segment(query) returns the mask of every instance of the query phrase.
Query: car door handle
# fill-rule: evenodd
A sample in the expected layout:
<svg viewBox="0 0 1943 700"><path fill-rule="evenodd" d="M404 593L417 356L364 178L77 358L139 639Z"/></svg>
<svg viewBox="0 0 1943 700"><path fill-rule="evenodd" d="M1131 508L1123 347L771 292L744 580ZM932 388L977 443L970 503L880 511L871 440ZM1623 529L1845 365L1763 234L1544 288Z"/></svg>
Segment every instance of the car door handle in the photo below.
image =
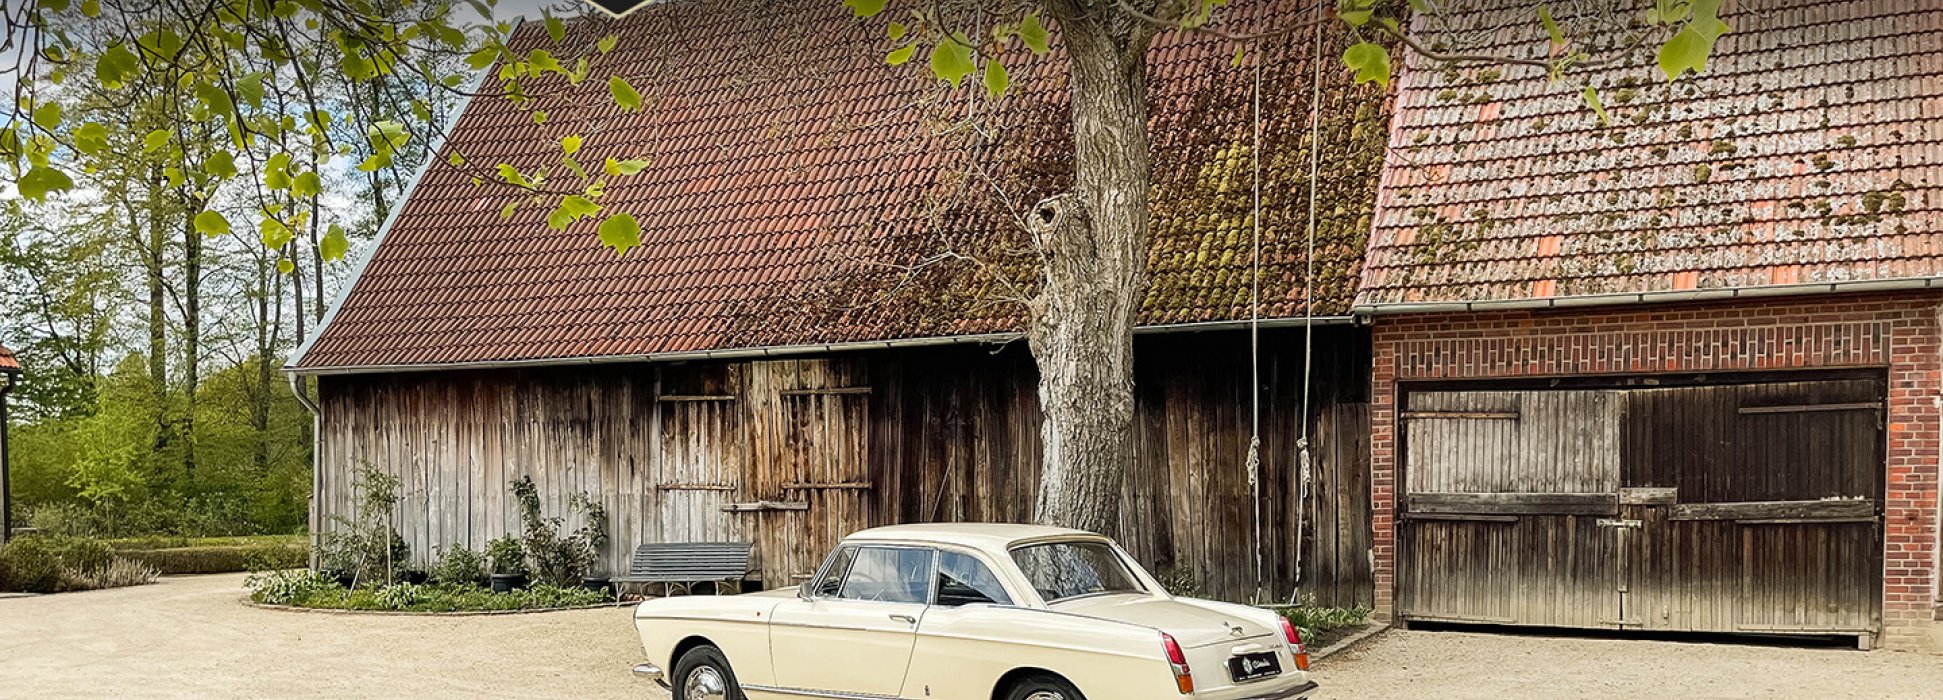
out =
<svg viewBox="0 0 1943 700"><path fill-rule="evenodd" d="M918 621L914 616L903 614L890 614L889 619L896 621L900 621L909 624L914 624Z"/></svg>

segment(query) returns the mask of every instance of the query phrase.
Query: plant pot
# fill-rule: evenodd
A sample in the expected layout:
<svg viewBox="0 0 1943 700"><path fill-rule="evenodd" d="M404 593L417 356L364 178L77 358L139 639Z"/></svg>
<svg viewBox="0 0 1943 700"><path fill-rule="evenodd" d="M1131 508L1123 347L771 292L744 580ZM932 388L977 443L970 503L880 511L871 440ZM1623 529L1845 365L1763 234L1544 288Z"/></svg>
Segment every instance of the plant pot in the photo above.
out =
<svg viewBox="0 0 1943 700"><path fill-rule="evenodd" d="M609 577L602 575L590 575L582 578L581 584L582 588L592 591L600 592L611 595L611 585Z"/></svg>
<svg viewBox="0 0 1943 700"><path fill-rule="evenodd" d="M490 585L493 592L498 593L507 593L519 588L523 588L528 580L525 574L511 574L495 573L490 575Z"/></svg>

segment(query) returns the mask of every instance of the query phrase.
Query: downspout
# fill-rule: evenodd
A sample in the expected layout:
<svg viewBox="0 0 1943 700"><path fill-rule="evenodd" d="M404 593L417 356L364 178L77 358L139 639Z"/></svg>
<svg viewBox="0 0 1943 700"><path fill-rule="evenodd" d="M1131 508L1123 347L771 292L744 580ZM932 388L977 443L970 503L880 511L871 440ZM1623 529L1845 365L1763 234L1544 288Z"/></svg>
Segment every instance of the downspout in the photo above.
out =
<svg viewBox="0 0 1943 700"><path fill-rule="evenodd" d="M322 486L322 475L320 454L321 442L321 420L319 408L304 391L303 375L288 374L290 388L297 401L312 415L312 444L311 465L313 473L308 512L309 532L309 566L314 571L319 568L319 551L321 547L320 497Z"/></svg>
<svg viewBox="0 0 1943 700"><path fill-rule="evenodd" d="M4 383L0 383L0 545L9 540L13 527L11 516L11 499L9 479L10 463L8 426L9 422L8 397L15 385L16 374L10 371L0 371L0 378L4 378Z"/></svg>

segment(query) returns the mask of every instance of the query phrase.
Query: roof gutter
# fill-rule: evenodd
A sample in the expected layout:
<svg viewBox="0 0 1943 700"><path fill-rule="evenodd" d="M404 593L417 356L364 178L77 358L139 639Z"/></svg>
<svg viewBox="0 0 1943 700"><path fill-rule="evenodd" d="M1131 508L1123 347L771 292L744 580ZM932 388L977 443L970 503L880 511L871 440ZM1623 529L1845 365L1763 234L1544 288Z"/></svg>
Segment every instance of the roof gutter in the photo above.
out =
<svg viewBox="0 0 1943 700"><path fill-rule="evenodd" d="M291 376L294 390L297 377L305 375L333 375L500 369L634 363L756 359L833 353L977 344L1005 344L1024 339L1023 332L996 333L837 343L809 344L678 352L443 363L307 367L284 367ZM1154 325L1137 327L1133 333L1143 335L1241 330L1249 328L1250 320L1238 320ZM1261 328L1301 327L1311 322L1319 326L1349 325L1355 321L1353 316L1319 316L1311 319L1301 317L1264 319L1259 322Z"/></svg>
<svg viewBox="0 0 1943 700"><path fill-rule="evenodd" d="M1355 316L1476 312L1515 310L1538 310L1766 298L1828 294L1943 289L1943 276L1761 286L1757 287L1696 290L1682 290L1574 296L1536 299L1380 304L1361 304L1351 308Z"/></svg>

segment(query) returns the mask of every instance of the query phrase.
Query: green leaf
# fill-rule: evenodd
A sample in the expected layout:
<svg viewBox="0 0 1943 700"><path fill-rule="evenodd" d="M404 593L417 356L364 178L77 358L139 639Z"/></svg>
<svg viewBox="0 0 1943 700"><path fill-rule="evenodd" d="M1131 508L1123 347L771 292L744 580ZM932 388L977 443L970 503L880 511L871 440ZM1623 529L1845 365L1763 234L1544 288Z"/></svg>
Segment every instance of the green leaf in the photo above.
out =
<svg viewBox="0 0 1943 700"><path fill-rule="evenodd" d="M84 124L75 132L74 143L76 148L84 154L92 155L99 153L107 148L108 131L101 123L89 122Z"/></svg>
<svg viewBox="0 0 1943 700"><path fill-rule="evenodd" d="M1560 45L1567 43L1567 39L1562 30L1555 20L1548 6L1541 4L1536 10L1541 23L1547 31L1553 44Z"/></svg>
<svg viewBox="0 0 1943 700"><path fill-rule="evenodd" d="M329 225L327 234L319 243L319 255L326 261L341 261L349 250L349 241L342 227L336 224Z"/></svg>
<svg viewBox="0 0 1943 700"><path fill-rule="evenodd" d="M245 102L254 108L261 108L265 95L265 88L262 73L252 73L237 80L235 86L236 93L242 97Z"/></svg>
<svg viewBox="0 0 1943 700"><path fill-rule="evenodd" d="M1344 64L1355 73L1355 82L1359 84L1373 81L1386 88L1391 75L1390 54L1380 45L1367 41L1363 41L1349 47L1343 55Z"/></svg>
<svg viewBox="0 0 1943 700"><path fill-rule="evenodd" d="M1663 45L1658 55L1658 64L1669 81L1673 81L1689 70L1698 73L1703 72L1714 41L1690 24Z"/></svg>
<svg viewBox="0 0 1943 700"><path fill-rule="evenodd" d="M457 151L454 151L449 154L447 161L452 167L462 167L465 161L462 154Z"/></svg>
<svg viewBox="0 0 1943 700"><path fill-rule="evenodd" d="M527 61L536 73L540 71L551 72L565 72L561 64L550 52L542 49L534 49L528 54Z"/></svg>
<svg viewBox="0 0 1943 700"><path fill-rule="evenodd" d="M617 160L609 157L605 162L603 169L609 176L620 176L633 175L646 168L650 162L646 160Z"/></svg>
<svg viewBox="0 0 1943 700"><path fill-rule="evenodd" d="M914 55L916 48L915 44L908 44L888 52L886 59L886 63L893 66L903 65L909 61Z"/></svg>
<svg viewBox="0 0 1943 700"><path fill-rule="evenodd" d="M635 111L641 107L642 99L638 91L619 75L611 77L609 84L610 92L616 104L624 111Z"/></svg>
<svg viewBox="0 0 1943 700"><path fill-rule="evenodd" d="M294 238L294 234L289 227L274 217L265 216L259 224L259 231L262 243L269 249L279 249L286 245Z"/></svg>
<svg viewBox="0 0 1943 700"><path fill-rule="evenodd" d="M561 147L566 155L572 155L580 150L584 142L584 137L576 134L566 136L561 139Z"/></svg>
<svg viewBox="0 0 1943 700"><path fill-rule="evenodd" d="M393 159L389 153L375 153L368 157L357 166L358 170L364 172L373 172L391 166Z"/></svg>
<svg viewBox="0 0 1943 700"><path fill-rule="evenodd" d="M551 41L557 44L563 41L565 37L565 27L563 22L558 18L551 15L550 12L546 12L544 19L545 28Z"/></svg>
<svg viewBox="0 0 1943 700"><path fill-rule="evenodd" d="M62 119L63 108L58 102L48 102L34 109L32 116L33 123L42 128L51 131L58 127Z"/></svg>
<svg viewBox="0 0 1943 700"><path fill-rule="evenodd" d="M489 45L479 49L467 57L466 62L469 67L474 70L482 70L489 67L499 60L500 50L499 46Z"/></svg>
<svg viewBox="0 0 1943 700"><path fill-rule="evenodd" d="M235 112L234 103L229 94L220 87L207 82L199 82L194 87L195 95L213 115L228 116Z"/></svg>
<svg viewBox="0 0 1943 700"><path fill-rule="evenodd" d="M205 159L203 167L205 173L218 178L226 178L233 177L238 173L234 163L234 156L226 151L214 151Z"/></svg>
<svg viewBox="0 0 1943 700"><path fill-rule="evenodd" d="M141 65L138 58L125 44L113 44L97 59L95 70L97 79L107 89L118 89L126 85L128 77L136 73Z"/></svg>
<svg viewBox="0 0 1943 700"><path fill-rule="evenodd" d="M100 12L100 7L99 0L84 0L81 6L81 11L84 16L88 18L94 18L99 16Z"/></svg>
<svg viewBox="0 0 1943 700"><path fill-rule="evenodd" d="M1009 88L1009 77L1004 66L1000 61L994 59L986 61L986 67L983 78L983 83L990 99L998 99L1003 97Z"/></svg>
<svg viewBox="0 0 1943 700"><path fill-rule="evenodd" d="M597 213L602 208L590 199L581 195L569 195L562 198L560 208L568 214L573 221Z"/></svg>
<svg viewBox="0 0 1943 700"><path fill-rule="evenodd" d="M1596 88L1587 85L1582 94L1583 99L1587 106L1594 111L1598 118L1601 126L1609 125L1609 120L1608 115L1598 94Z"/></svg>
<svg viewBox="0 0 1943 700"><path fill-rule="evenodd" d="M172 136L169 131L162 129L157 129L148 133L143 140L143 152L148 153L158 150L167 145Z"/></svg>
<svg viewBox="0 0 1943 700"><path fill-rule="evenodd" d="M1336 12L1338 18L1353 27L1360 27L1368 23L1375 13L1368 0L1339 0Z"/></svg>
<svg viewBox="0 0 1943 700"><path fill-rule="evenodd" d="M1018 34L1023 43L1035 54L1043 54L1050 50L1050 37L1049 33L1036 12L1029 13L1022 19L1018 30Z"/></svg>
<svg viewBox="0 0 1943 700"><path fill-rule="evenodd" d="M285 152L275 154L270 157L265 165L263 182L265 186L273 190L282 190L289 189L292 184L289 172L290 154Z"/></svg>
<svg viewBox="0 0 1943 700"><path fill-rule="evenodd" d="M601 243L615 250L619 256L624 256L629 249L640 246L640 227L633 215L621 213L606 218L598 228L598 236Z"/></svg>
<svg viewBox="0 0 1943 700"><path fill-rule="evenodd" d="M881 13L885 8L888 0L844 0L844 5L852 10L855 17L871 17Z"/></svg>
<svg viewBox="0 0 1943 700"><path fill-rule="evenodd" d="M16 187L21 196L27 199L39 202L44 201L48 194L66 191L72 189L74 185L73 181L62 171L44 165L30 168L16 183Z"/></svg>
<svg viewBox="0 0 1943 700"><path fill-rule="evenodd" d="M951 37L946 37L932 50L929 63L930 68L937 77L947 81L955 88L960 87L963 80L976 70L971 48Z"/></svg>
<svg viewBox="0 0 1943 700"><path fill-rule="evenodd" d="M321 193L321 181L319 175L314 171L301 173L295 177L292 183L291 191L294 196L301 198L313 197Z"/></svg>
<svg viewBox="0 0 1943 700"><path fill-rule="evenodd" d="M891 22L887 28L887 37L893 41L898 41L903 39L908 33L908 26L900 22Z"/></svg>
<svg viewBox="0 0 1943 700"><path fill-rule="evenodd" d="M215 237L228 234L231 230L230 222L219 212L212 210L206 210L196 215L193 221L195 230L207 237Z"/></svg>
<svg viewBox="0 0 1943 700"><path fill-rule="evenodd" d="M289 275L293 273L295 269L294 263L289 258L279 258L277 265L277 269L280 274Z"/></svg>
<svg viewBox="0 0 1943 700"><path fill-rule="evenodd" d="M620 36L610 34L597 41L596 47L598 52L603 55L610 53L617 45Z"/></svg>

